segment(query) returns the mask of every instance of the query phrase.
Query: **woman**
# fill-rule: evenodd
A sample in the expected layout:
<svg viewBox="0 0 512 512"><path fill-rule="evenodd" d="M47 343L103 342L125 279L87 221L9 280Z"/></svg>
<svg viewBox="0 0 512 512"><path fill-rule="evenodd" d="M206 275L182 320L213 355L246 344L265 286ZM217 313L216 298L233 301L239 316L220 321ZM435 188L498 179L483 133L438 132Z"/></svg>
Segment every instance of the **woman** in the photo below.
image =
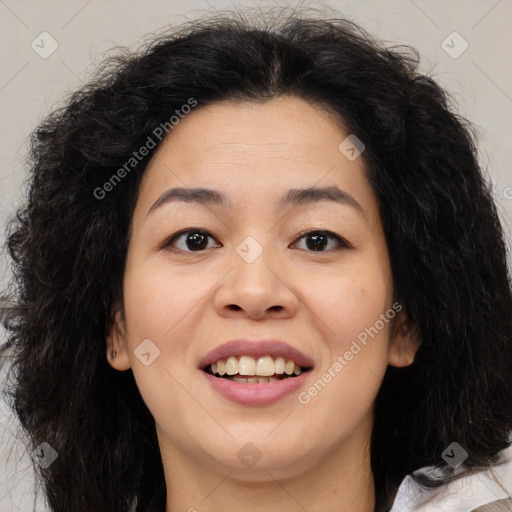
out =
<svg viewBox="0 0 512 512"><path fill-rule="evenodd" d="M110 59L93 80L33 132L30 198L10 225L8 245L16 274L11 295L4 293L3 321L9 336L3 350L14 357L13 407L33 443L33 457L52 510L59 511L297 510L360 511L420 510L452 485L493 468L504 468L512 421L512 304L503 233L490 192L478 166L470 124L448 109L445 94L432 79L417 72L417 55L386 48L349 22L282 15L259 28L239 16L204 18L153 41L138 53ZM492 488L493 497L475 497L462 511L508 498ZM420 488L427 498L416 503Z"/></svg>

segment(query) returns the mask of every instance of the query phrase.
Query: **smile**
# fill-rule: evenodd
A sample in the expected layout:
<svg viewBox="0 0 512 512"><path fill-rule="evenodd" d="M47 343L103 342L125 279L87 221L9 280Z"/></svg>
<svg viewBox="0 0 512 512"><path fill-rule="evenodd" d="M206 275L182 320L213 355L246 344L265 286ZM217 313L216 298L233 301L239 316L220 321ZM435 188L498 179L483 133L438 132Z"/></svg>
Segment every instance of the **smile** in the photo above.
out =
<svg viewBox="0 0 512 512"><path fill-rule="evenodd" d="M257 358L245 355L240 356L231 356L226 359L220 359L206 367L206 371L212 375L236 382L251 384L275 382L279 380L296 377L309 370L308 368L303 368L292 360L281 357L273 357L268 355Z"/></svg>

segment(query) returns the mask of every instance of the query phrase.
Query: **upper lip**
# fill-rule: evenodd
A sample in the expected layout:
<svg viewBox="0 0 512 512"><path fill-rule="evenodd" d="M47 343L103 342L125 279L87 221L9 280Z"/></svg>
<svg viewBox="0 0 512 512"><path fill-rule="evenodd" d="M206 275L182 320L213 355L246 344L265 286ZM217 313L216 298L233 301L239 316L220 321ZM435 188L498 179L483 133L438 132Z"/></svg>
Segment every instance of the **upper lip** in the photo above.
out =
<svg viewBox="0 0 512 512"><path fill-rule="evenodd" d="M290 359L303 368L309 368L313 367L313 361L301 352L284 341L270 339L260 340L239 339L229 341L215 348L206 354L199 362L199 368L203 369L221 359L226 359L230 356L240 356L245 355L257 358L268 355Z"/></svg>

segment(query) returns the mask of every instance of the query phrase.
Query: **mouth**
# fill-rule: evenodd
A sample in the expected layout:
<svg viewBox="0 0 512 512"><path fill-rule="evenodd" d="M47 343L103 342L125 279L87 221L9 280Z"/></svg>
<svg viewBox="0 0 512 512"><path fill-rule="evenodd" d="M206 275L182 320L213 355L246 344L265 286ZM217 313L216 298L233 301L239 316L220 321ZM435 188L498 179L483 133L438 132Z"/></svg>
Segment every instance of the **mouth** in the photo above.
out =
<svg viewBox="0 0 512 512"><path fill-rule="evenodd" d="M271 339L257 340L240 339L230 341L213 349L199 361L198 368L202 373L209 388L217 396L236 404L247 406L269 406L289 397L306 385L314 365L313 360L296 348L285 342Z"/></svg>
<svg viewBox="0 0 512 512"><path fill-rule="evenodd" d="M253 357L249 355L233 355L226 358L220 358L202 369L207 373L218 378L240 383L253 384L257 384L275 382L295 378L306 372L311 371L313 367L304 367L300 365L292 359L279 356L266 355L259 357Z"/></svg>
<svg viewBox="0 0 512 512"><path fill-rule="evenodd" d="M253 384L268 383L293 379L313 369L313 361L296 348L285 342L271 339L259 340L238 339L227 342L210 351L199 363L199 368L208 374L216 378L240 383Z"/></svg>

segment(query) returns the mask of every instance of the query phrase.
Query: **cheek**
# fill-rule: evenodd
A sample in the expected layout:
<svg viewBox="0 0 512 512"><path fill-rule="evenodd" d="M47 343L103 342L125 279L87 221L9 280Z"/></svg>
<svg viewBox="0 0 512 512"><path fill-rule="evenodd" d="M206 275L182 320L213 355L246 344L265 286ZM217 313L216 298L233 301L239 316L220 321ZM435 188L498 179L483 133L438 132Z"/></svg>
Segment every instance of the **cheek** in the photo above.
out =
<svg viewBox="0 0 512 512"><path fill-rule="evenodd" d="M335 275L325 276L315 281L315 285L309 288L305 301L314 309L326 339L330 340L329 347L337 354L349 349L352 341L359 337L364 339L364 334L378 322L378 327L381 344L386 344L389 326L386 321L382 326L381 317L392 306L392 290L386 274L380 268L369 267L351 268L344 272L339 272Z"/></svg>
<svg viewBox="0 0 512 512"><path fill-rule="evenodd" d="M377 393L387 367L389 339L392 319L395 315L392 306L392 293L387 275L376 267L368 267L350 271L344 275L318 282L315 288L308 297L310 304L315 305L317 316L317 327L328 341L317 380L299 397L300 401L317 421L321 419L335 431L342 424L356 426L368 412Z"/></svg>
<svg viewBox="0 0 512 512"><path fill-rule="evenodd" d="M135 343L138 339L150 338L161 343L163 349L171 342L182 347L186 340L180 338L180 333L185 330L190 335L187 325L200 307L200 300L205 297L208 290L209 282L201 272L187 272L186 268L178 271L170 265L154 264L145 263L141 265L133 265L133 268L127 267L124 284L126 315L129 320L130 340Z"/></svg>
<svg viewBox="0 0 512 512"><path fill-rule="evenodd" d="M152 404L165 403L180 395L180 383L186 382L186 376L190 369L186 357L189 345L194 340L194 327L197 323L201 312L200 300L204 298L207 285L201 275L187 276L152 264L133 265L126 268L124 287L125 310L128 330L127 341L132 370L140 391L150 410L154 408ZM147 346L144 352L151 355L140 358L143 339Z"/></svg>
<svg viewBox="0 0 512 512"><path fill-rule="evenodd" d="M201 310L200 299L205 296L204 283L200 276L185 278L179 278L160 267L141 265L133 272L127 267L125 278L125 307L128 324L128 347L133 375L142 398L157 423L167 426L175 439L187 431L190 423L202 424L205 420L199 408L190 407L191 398L187 389L189 385L190 371L186 358L189 346L194 337L194 324L198 325ZM138 348L143 340L150 339L154 345L156 357L146 366L136 355L142 353ZM183 415L183 407L189 405L188 410Z"/></svg>

